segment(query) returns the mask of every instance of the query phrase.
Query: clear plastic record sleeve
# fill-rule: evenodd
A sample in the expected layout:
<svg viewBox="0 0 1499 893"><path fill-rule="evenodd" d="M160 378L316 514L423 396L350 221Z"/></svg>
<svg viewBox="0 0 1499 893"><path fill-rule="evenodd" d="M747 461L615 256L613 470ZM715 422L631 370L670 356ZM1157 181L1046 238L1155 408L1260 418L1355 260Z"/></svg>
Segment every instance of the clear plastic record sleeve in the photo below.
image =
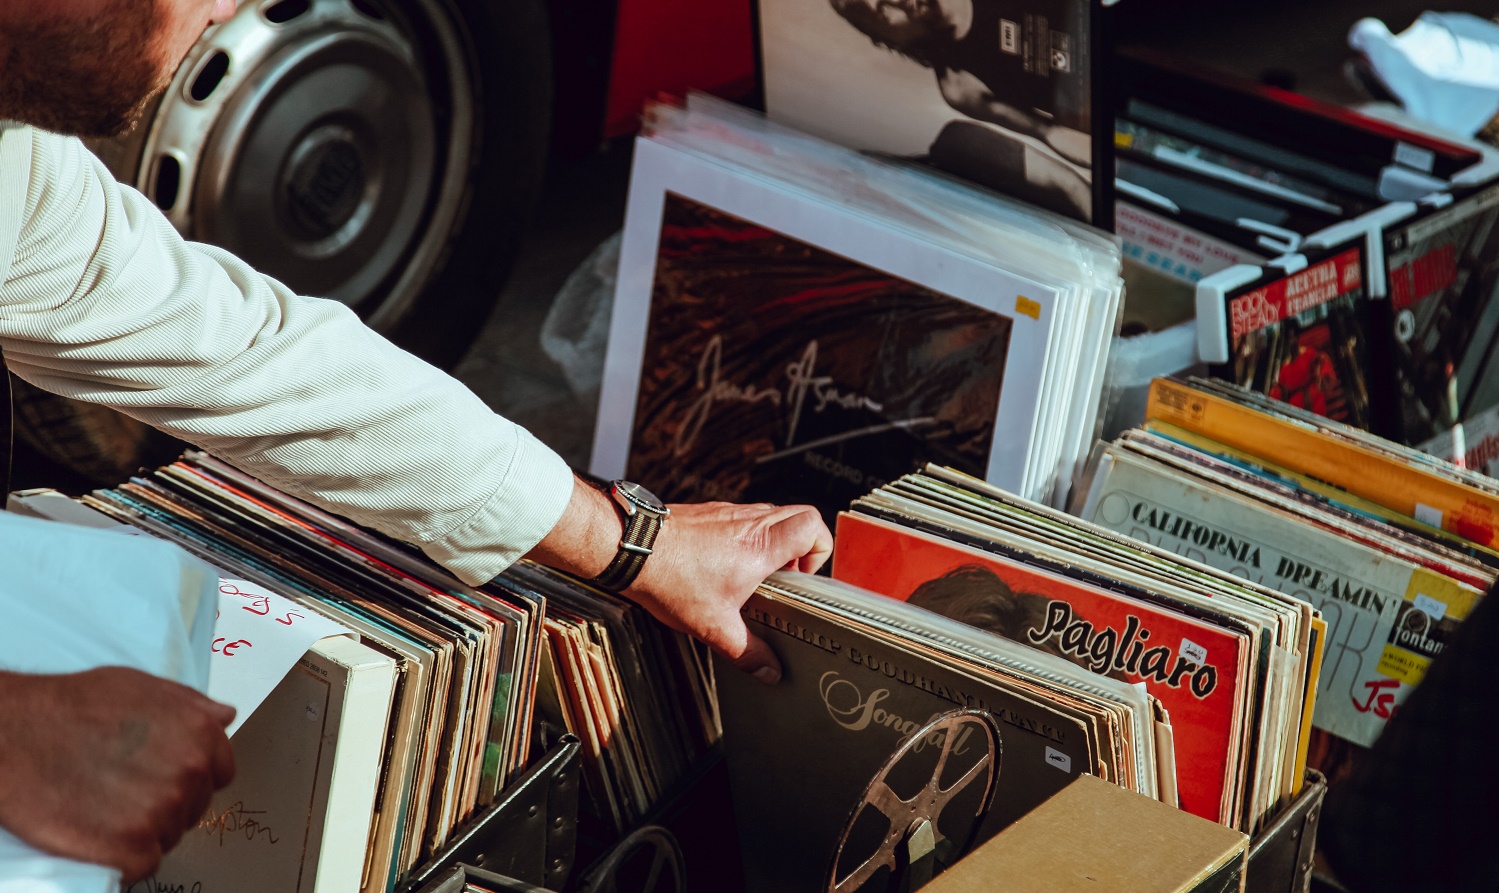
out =
<svg viewBox="0 0 1499 893"><path fill-rule="evenodd" d="M930 459L946 462L1036 498L1062 497L1098 419L1102 378L1122 296L1117 242L1080 224L1024 207L935 174L872 159L695 95L684 107L654 106L637 151L591 471L602 477L630 475L666 498L812 502L831 515L855 496Z"/></svg>

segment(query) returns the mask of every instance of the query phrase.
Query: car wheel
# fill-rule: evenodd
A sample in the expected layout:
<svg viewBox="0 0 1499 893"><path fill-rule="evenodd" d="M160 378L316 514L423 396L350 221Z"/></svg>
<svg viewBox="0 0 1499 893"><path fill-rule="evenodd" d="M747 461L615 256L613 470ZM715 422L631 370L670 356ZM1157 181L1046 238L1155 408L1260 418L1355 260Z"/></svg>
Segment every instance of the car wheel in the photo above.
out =
<svg viewBox="0 0 1499 893"><path fill-rule="evenodd" d="M184 237L221 246L301 293L341 300L393 341L445 369L457 362L478 333L505 281L544 171L551 112L552 78L545 0L245 0L232 18L204 34L140 126L125 138L89 144L118 178L151 198ZM101 425L93 410L77 412L57 439L24 417L25 437L73 467L130 468L130 458L77 455L80 445L131 443L131 436L77 437L76 425ZM66 418L62 409L48 408L33 418ZM108 424L126 429L137 423L116 418Z"/></svg>

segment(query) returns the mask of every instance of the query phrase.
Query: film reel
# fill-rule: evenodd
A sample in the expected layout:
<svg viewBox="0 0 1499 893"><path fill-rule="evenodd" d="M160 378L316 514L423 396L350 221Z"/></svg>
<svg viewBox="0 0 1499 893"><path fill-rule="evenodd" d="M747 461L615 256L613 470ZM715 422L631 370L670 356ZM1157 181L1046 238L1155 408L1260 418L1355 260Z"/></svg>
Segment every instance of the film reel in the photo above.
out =
<svg viewBox="0 0 1499 893"><path fill-rule="evenodd" d="M1416 330L1416 321L1415 314L1409 309L1404 309L1397 315L1395 323L1395 335L1397 340L1402 343L1407 343L1414 337Z"/></svg>
<svg viewBox="0 0 1499 893"><path fill-rule="evenodd" d="M953 864L967 849L992 800L1001 755L999 735L989 714L975 710L954 710L938 716L910 736L874 776L845 825L828 872L827 893L857 893L883 868L889 869L894 879L921 860L934 872ZM876 852L841 877L838 870L857 824L867 809L877 810L890 824ZM901 798L888 782L900 766L940 734L942 749L927 784L909 798ZM958 778L944 787L941 783L949 760L959 743L972 741L982 749L976 760ZM983 786L973 816L946 816L948 832L958 828L960 833L946 833L938 826L947 806L977 783Z"/></svg>
<svg viewBox="0 0 1499 893"><path fill-rule="evenodd" d="M658 825L646 825L626 836L592 869L579 887L579 893L684 893L686 876L684 858L675 836L667 829Z"/></svg>

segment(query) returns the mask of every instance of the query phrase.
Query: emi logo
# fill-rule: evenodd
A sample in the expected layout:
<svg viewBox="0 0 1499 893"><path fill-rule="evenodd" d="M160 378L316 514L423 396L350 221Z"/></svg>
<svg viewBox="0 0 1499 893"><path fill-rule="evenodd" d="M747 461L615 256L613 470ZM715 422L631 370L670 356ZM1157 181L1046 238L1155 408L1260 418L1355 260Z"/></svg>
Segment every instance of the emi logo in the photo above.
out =
<svg viewBox="0 0 1499 893"><path fill-rule="evenodd" d="M1019 24L1013 21L1000 19L1000 50L1007 54L1016 55L1020 54L1019 41Z"/></svg>
<svg viewBox="0 0 1499 893"><path fill-rule="evenodd" d="M1053 49L1051 53L1051 65L1052 69L1060 72L1068 72L1071 70L1070 63L1070 56L1066 51Z"/></svg>

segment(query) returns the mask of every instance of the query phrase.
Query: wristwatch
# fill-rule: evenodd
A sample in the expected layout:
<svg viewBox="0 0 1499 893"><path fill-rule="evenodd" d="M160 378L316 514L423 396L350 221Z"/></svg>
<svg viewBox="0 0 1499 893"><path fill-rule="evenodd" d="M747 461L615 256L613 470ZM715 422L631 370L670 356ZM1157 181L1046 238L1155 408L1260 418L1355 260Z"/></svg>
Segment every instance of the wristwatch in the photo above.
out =
<svg viewBox="0 0 1499 893"><path fill-rule="evenodd" d="M640 485L632 482L617 480L608 485L608 494L622 514L623 530L617 554L605 570L591 581L602 588L617 591L625 589L636 579L646 560L652 553L652 547L670 511L657 497Z"/></svg>

